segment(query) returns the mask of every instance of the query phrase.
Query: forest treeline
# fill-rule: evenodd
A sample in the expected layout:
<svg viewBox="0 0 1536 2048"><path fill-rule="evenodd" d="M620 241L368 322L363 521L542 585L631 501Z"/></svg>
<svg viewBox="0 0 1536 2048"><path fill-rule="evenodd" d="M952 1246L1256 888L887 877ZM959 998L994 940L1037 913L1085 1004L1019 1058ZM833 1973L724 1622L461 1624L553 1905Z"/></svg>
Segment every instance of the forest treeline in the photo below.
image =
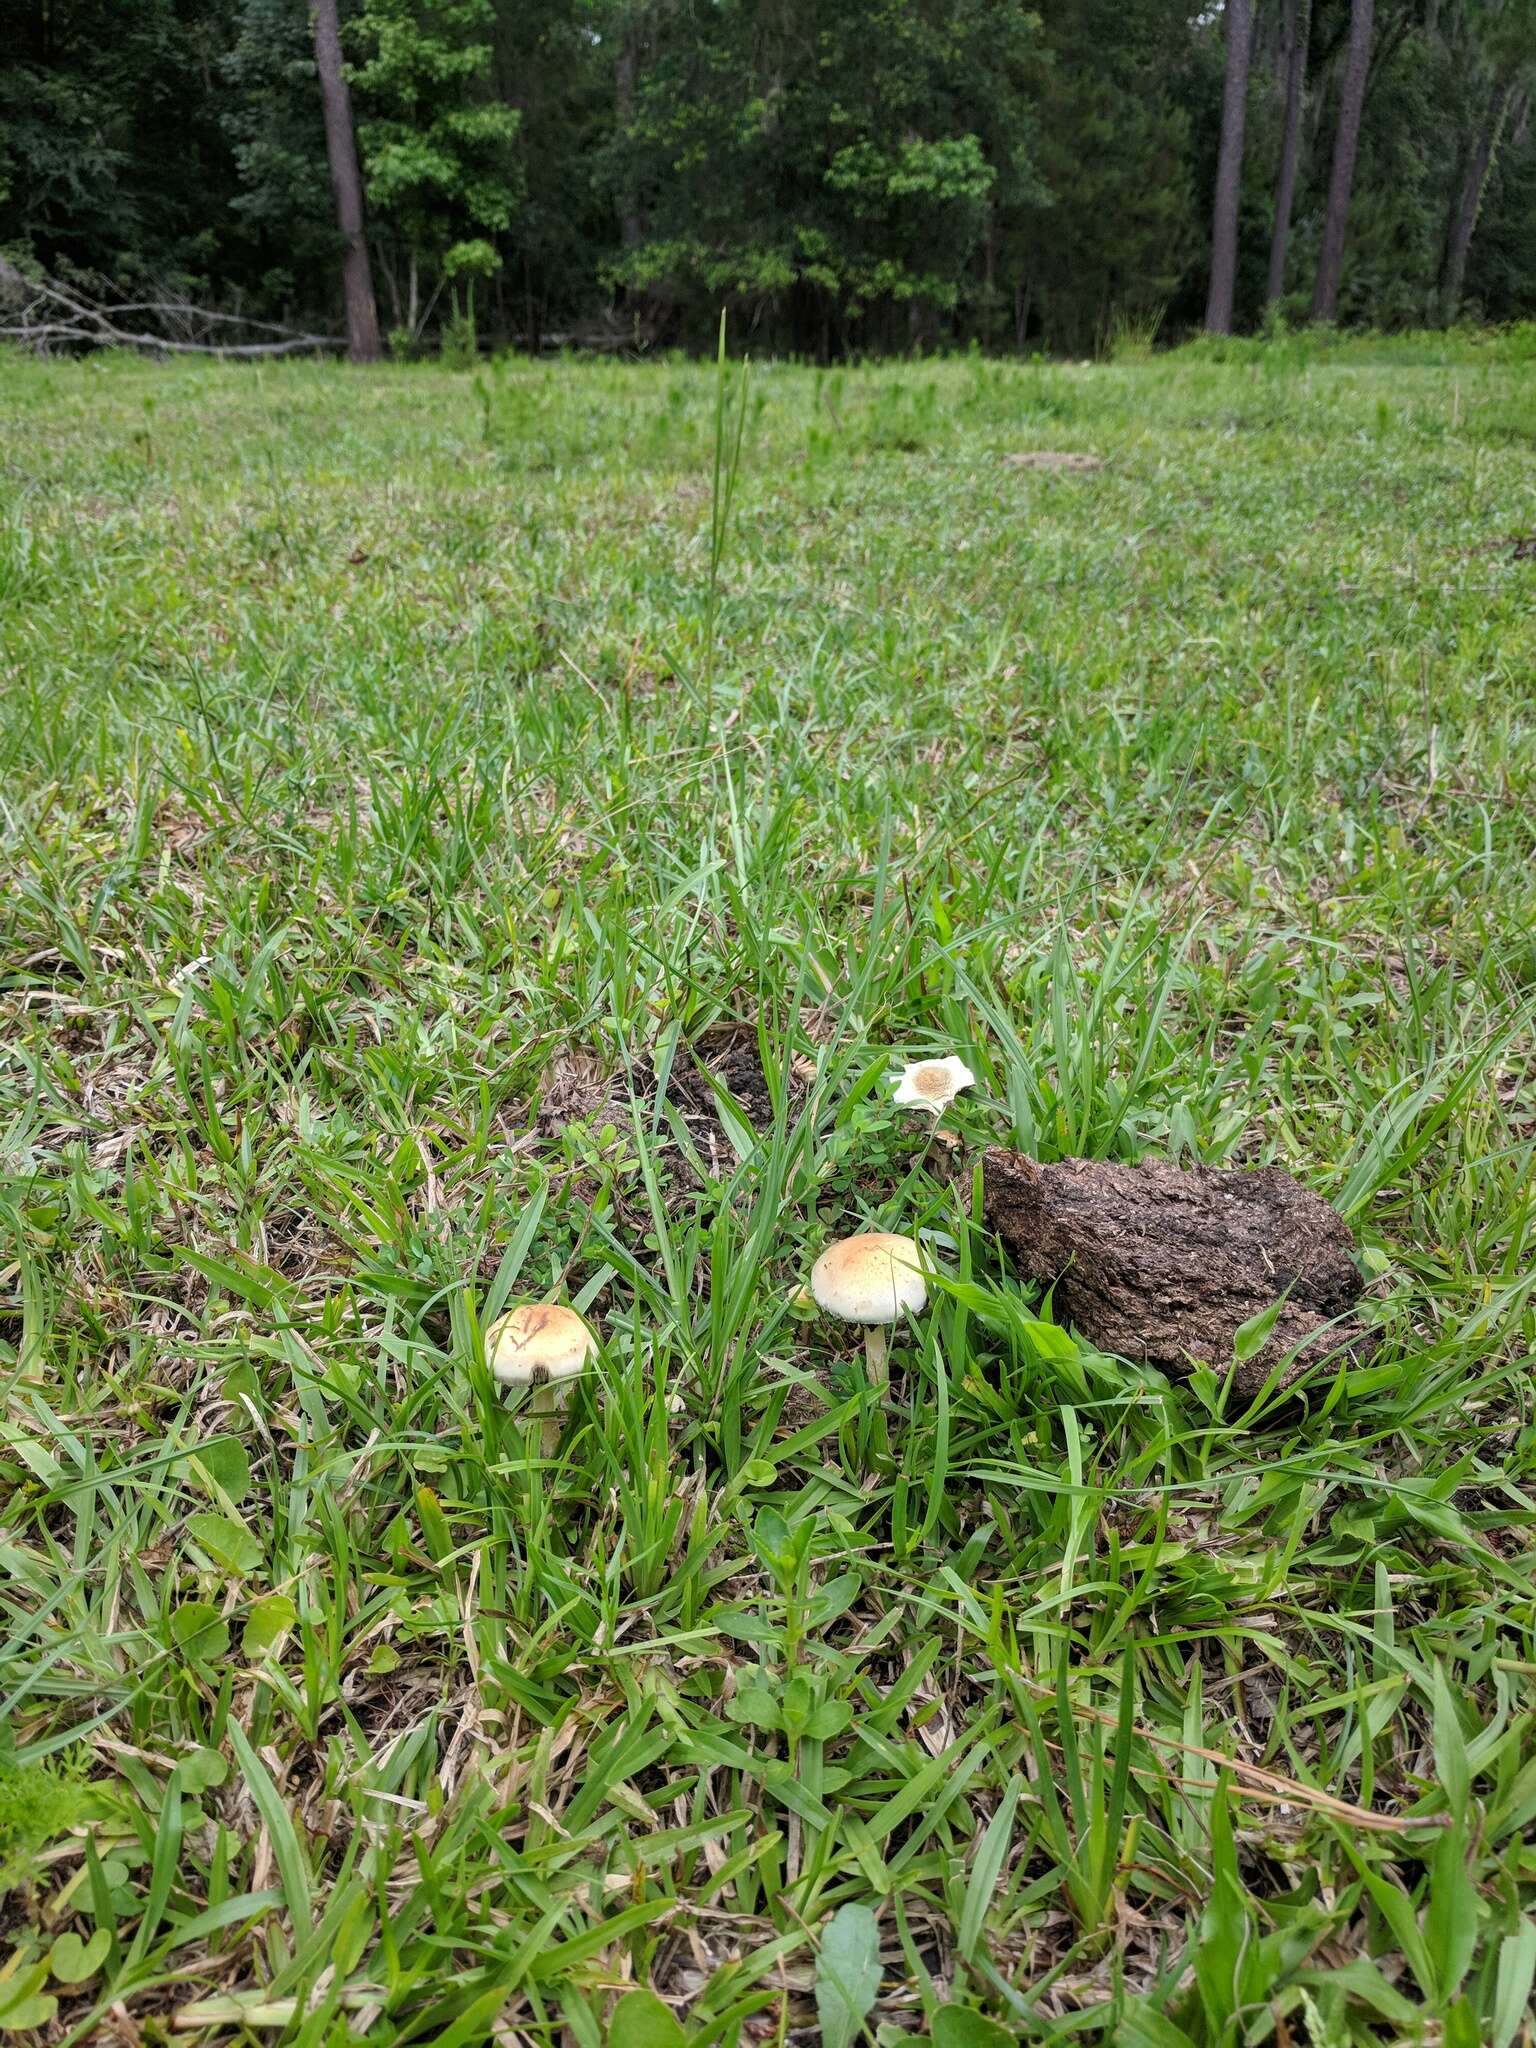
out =
<svg viewBox="0 0 1536 2048"><path fill-rule="evenodd" d="M977 341L986 348L1086 351L1124 333L1255 326L1278 313L1392 327L1536 312L1536 6L1525 0L889 0L339 0L11 0L0 64L0 250L13 264L130 301L182 296L250 317L350 329L355 354L372 353L369 319L394 350L480 340L704 342L723 303L756 344L817 355Z"/></svg>

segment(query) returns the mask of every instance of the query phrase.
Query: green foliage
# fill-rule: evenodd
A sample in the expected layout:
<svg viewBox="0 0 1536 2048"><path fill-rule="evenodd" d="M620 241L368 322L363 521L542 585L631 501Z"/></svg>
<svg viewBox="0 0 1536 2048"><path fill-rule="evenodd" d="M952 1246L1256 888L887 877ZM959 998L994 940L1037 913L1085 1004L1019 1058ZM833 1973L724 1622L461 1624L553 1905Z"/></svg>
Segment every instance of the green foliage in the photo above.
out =
<svg viewBox="0 0 1536 2048"><path fill-rule="evenodd" d="M468 279L471 310L474 278L492 276L502 260L495 241L510 229L521 185L514 149L520 115L488 91L496 13L491 0L365 0L349 25L348 42L356 57L351 77L360 107L358 138L371 208L403 244L412 279L408 325L416 326L419 265L429 265L428 283Z"/></svg>
<svg viewBox="0 0 1536 2048"><path fill-rule="evenodd" d="M1032 186L1029 140L1035 122L1027 75L1036 47L1035 19L1020 8L964 4L931 10L906 0L835 0L837 4L765 18L737 5L656 21L630 119L616 137L610 172L616 186L649 194L647 235L617 271L631 287L697 295L705 306L725 295L752 300L805 297L808 316L863 340L873 308L901 307L913 323L958 306L968 263L987 230L991 211Z"/></svg>
<svg viewBox="0 0 1536 2048"><path fill-rule="evenodd" d="M851 2048L874 2002L882 1973L879 1929L873 1913L866 1905L851 1903L841 1907L822 1931L816 1963L816 2004L822 2042L829 2048Z"/></svg>
<svg viewBox="0 0 1536 2048"><path fill-rule="evenodd" d="M1189 13L1179 0L1069 0L1067 5L1042 11L1044 46L1039 105L1039 190L1004 221L1009 239L1004 273L1015 281L1007 332L1022 341L1034 327L1050 346L1080 353L1108 342L1118 321L1155 318L1198 262L1197 202L1191 158L1190 115L1179 99L1183 25Z"/></svg>
<svg viewBox="0 0 1536 2048"><path fill-rule="evenodd" d="M610 2022L607 2038L610 2048L685 2048L685 2034L668 2007L648 1989L637 1989L626 1993L617 2001Z"/></svg>
<svg viewBox="0 0 1536 2048"><path fill-rule="evenodd" d="M457 364L476 358L485 337L538 347L552 335L711 348L722 301L744 316L756 350L835 356L973 342L998 350L1099 353L1199 326L1222 76L1221 10L1162 0L813 0L666 8L651 0L356 0L341 11L366 180L376 294L403 356L442 341ZM20 0L0 87L0 247L63 272L94 273L147 298L166 286L255 314L324 322L335 318L338 251L307 8L286 0ZM1536 310L1536 10L1529 0L1458 0L1453 6L1379 6L1342 284L1347 324L1402 329L1458 317L1524 318ZM1280 131L1283 8L1257 8L1240 213L1237 313L1242 326L1261 326ZM1301 161L1283 309L1305 315L1314 270L1348 0L1312 0ZM1447 244L1470 179L1477 187L1471 254L1458 297L1447 283ZM1502 109L1482 179L1471 177L1496 107Z"/></svg>
<svg viewBox="0 0 1536 2048"><path fill-rule="evenodd" d="M236 0L232 39L220 65L224 84L222 121L233 159L235 182L229 210L248 230L263 303L287 312L299 294L313 290L313 280L333 263L336 232L308 11L285 0Z"/></svg>
<svg viewBox="0 0 1536 2048"><path fill-rule="evenodd" d="M107 142L103 98L93 79L69 71L8 62L0 71L0 206L5 206L6 241L26 251L38 244L92 249L118 232L117 182L127 161L125 151Z"/></svg>
<svg viewBox="0 0 1536 2048"><path fill-rule="evenodd" d="M0 248L43 258L57 269L104 273L127 285L202 291L235 256L217 200L227 188L229 164L221 125L222 99L217 62L233 0L184 8L169 0L126 6L115 0L17 0L5 13L4 60L0 64Z"/></svg>
<svg viewBox="0 0 1536 2048"><path fill-rule="evenodd" d="M36 1852L77 1822L83 1809L86 1792L78 1780L51 1763L21 1763L17 1758L14 1735L8 1726L0 1722L0 1895L16 1884L28 1881L34 1876L31 1861Z"/></svg>

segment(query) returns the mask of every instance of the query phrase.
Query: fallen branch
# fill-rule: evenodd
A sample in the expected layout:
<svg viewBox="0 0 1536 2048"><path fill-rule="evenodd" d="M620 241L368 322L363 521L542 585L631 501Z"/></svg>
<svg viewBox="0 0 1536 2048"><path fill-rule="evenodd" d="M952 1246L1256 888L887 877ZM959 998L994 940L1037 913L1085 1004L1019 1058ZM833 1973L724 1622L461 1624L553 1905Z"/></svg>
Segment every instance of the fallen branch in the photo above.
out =
<svg viewBox="0 0 1536 2048"><path fill-rule="evenodd" d="M343 337L295 331L272 323L194 307L183 301L100 303L68 289L52 278L28 277L0 259L0 300L15 310L11 319L0 325L0 337L44 352L58 344L125 347L148 351L225 358L270 357L303 351L346 347ZM246 342L222 342L184 338L189 329L217 324L249 327L281 338ZM152 315L182 328L182 336L122 326L119 321L126 314Z"/></svg>
<svg viewBox="0 0 1536 2048"><path fill-rule="evenodd" d="M0 326L0 339L15 339L29 345L52 339L66 339L97 346L129 346L157 352L180 353L219 358L272 357L309 349L346 347L344 338L302 334L280 342L218 345L176 341L152 335L57 325L23 326Z"/></svg>

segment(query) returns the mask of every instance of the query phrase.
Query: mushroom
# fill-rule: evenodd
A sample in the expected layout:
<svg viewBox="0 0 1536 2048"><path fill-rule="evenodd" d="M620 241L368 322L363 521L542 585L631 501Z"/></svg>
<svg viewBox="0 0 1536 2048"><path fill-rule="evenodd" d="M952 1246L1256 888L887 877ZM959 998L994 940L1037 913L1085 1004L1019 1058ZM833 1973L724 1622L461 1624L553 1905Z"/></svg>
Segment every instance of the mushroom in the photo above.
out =
<svg viewBox="0 0 1536 2048"><path fill-rule="evenodd" d="M894 1100L898 1106L909 1106L927 1109L938 1119L960 1091L974 1084L975 1076L961 1059L952 1055L943 1058L907 1064L893 1085Z"/></svg>
<svg viewBox="0 0 1536 2048"><path fill-rule="evenodd" d="M928 1302L919 1247L912 1238L897 1234L871 1232L836 1241L823 1252L811 1270L811 1292L823 1312L864 1327L867 1373L870 1387L882 1392L888 1383L886 1326L908 1312L919 1313Z"/></svg>
<svg viewBox="0 0 1536 2048"><path fill-rule="evenodd" d="M524 1303L498 1318L486 1332L487 1357L494 1379L502 1385L532 1387L529 1414L539 1419L541 1451L545 1457L553 1456L559 1439L559 1410L564 1406L569 1382L580 1376L597 1349L597 1340L582 1318L569 1308L551 1303Z"/></svg>

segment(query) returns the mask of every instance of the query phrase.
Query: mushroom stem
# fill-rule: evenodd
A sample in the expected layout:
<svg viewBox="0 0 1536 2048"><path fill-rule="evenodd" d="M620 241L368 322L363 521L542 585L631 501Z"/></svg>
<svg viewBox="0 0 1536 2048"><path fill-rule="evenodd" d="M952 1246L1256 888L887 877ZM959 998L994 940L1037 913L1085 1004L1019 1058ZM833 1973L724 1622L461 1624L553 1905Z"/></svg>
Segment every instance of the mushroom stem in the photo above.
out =
<svg viewBox="0 0 1536 2048"><path fill-rule="evenodd" d="M546 1381L533 1387L528 1408L530 1427L537 1421L541 1456L546 1459L553 1459L558 1447L561 1424L560 1412L564 1405L565 1389L559 1382Z"/></svg>
<svg viewBox="0 0 1536 2048"><path fill-rule="evenodd" d="M925 1144L918 1158L914 1172L921 1172L926 1165L935 1145L942 1116L942 1111L932 1116L931 1127Z"/></svg>
<svg viewBox="0 0 1536 2048"><path fill-rule="evenodd" d="M886 1328L883 1324L866 1325L865 1343L868 1381L873 1389L883 1392L888 1387L887 1346Z"/></svg>
<svg viewBox="0 0 1536 2048"><path fill-rule="evenodd" d="M866 1325L865 1336L866 1366L868 1382L876 1397L871 1418L870 1444L876 1459L883 1460L889 1456L889 1435L886 1412L889 1383L887 1355L887 1332L884 1324Z"/></svg>

